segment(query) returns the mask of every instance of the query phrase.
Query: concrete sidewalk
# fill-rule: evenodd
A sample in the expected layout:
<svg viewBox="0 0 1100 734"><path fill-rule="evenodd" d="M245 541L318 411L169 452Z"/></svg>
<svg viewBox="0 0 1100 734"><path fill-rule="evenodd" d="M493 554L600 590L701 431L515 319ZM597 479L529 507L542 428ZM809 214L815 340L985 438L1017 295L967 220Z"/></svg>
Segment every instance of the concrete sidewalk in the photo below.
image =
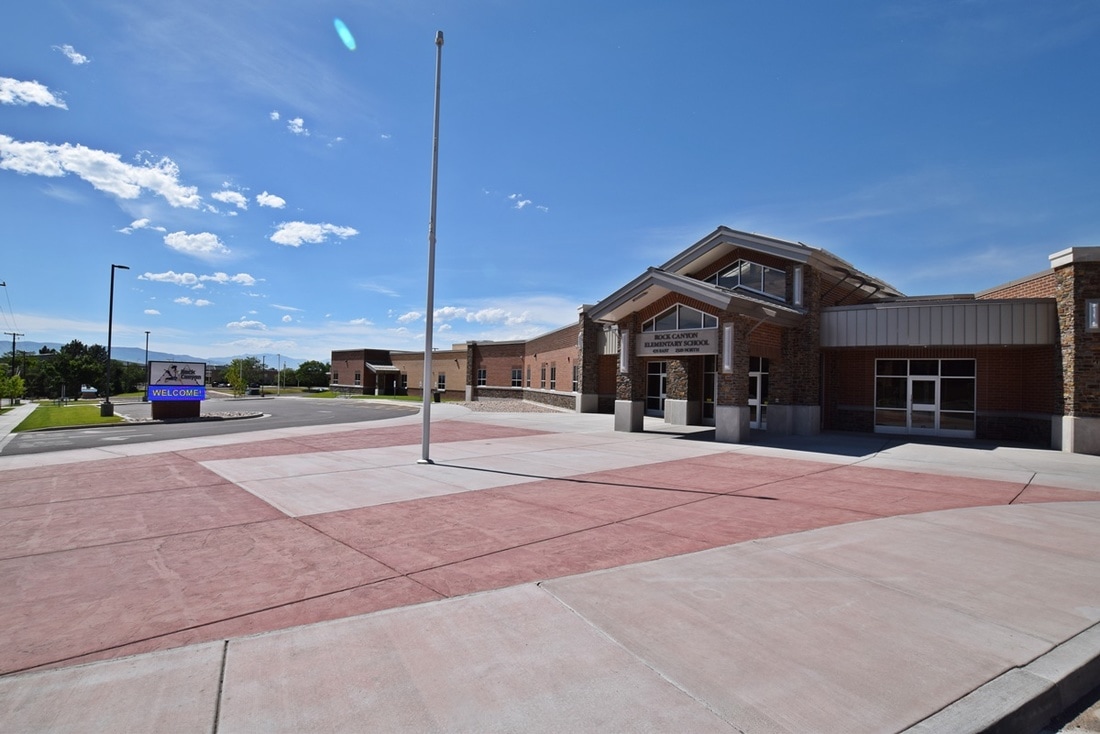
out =
<svg viewBox="0 0 1100 734"><path fill-rule="evenodd" d="M476 413L434 405L432 465L419 465L419 418L0 458L0 729L7 731L746 731L751 732L980 731L1000 723L1008 731L1035 731L1100 679L1100 458L990 445L912 444L870 436L836 436L743 445L713 444L701 429L674 429L647 419L645 433L614 433L609 415Z"/></svg>

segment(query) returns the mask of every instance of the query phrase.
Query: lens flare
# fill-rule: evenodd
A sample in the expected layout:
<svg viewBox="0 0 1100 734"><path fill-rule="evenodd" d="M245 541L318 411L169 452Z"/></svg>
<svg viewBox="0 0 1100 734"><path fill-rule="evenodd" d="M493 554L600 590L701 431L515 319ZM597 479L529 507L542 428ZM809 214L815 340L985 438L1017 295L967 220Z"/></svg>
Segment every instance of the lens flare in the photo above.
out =
<svg viewBox="0 0 1100 734"><path fill-rule="evenodd" d="M339 18L334 18L334 26L341 40L348 49L354 51L356 48L356 43L353 35L344 22Z"/></svg>

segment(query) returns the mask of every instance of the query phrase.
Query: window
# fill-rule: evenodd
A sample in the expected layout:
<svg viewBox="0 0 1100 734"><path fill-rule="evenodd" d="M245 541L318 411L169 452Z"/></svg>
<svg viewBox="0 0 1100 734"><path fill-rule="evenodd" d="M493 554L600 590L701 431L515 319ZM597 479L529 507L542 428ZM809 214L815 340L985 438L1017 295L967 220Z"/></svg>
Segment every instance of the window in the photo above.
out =
<svg viewBox="0 0 1100 734"><path fill-rule="evenodd" d="M511 370L511 387L522 387L522 367L513 367Z"/></svg>
<svg viewBox="0 0 1100 734"><path fill-rule="evenodd" d="M339 384L339 374L336 370L332 372L331 383L334 384Z"/></svg>
<svg viewBox="0 0 1100 734"><path fill-rule="evenodd" d="M446 391L446 377L445 373L439 373L437 379L437 389L441 391Z"/></svg>
<svg viewBox="0 0 1100 734"><path fill-rule="evenodd" d="M690 307L678 305L667 310L656 317L644 323L642 332L678 331L686 329L717 328L717 318Z"/></svg>
<svg viewBox="0 0 1100 734"><path fill-rule="evenodd" d="M407 373L401 373L400 378L401 376L401 388L403 391L407 391L408 385L408 377Z"/></svg>
<svg viewBox="0 0 1100 734"><path fill-rule="evenodd" d="M974 437L976 409L976 361L972 359L877 359L875 373L875 431L886 433L918 433L966 437Z"/></svg>
<svg viewBox="0 0 1100 734"><path fill-rule="evenodd" d="M547 367L546 363L543 363L540 368L540 389L546 389Z"/></svg>
<svg viewBox="0 0 1100 734"><path fill-rule="evenodd" d="M760 265L747 260L740 260L729 269L706 280L725 288L743 288L758 292L780 300L786 300L786 275L785 271Z"/></svg>
<svg viewBox="0 0 1100 734"><path fill-rule="evenodd" d="M526 369L526 387L529 388L531 387L531 367L528 365Z"/></svg>
<svg viewBox="0 0 1100 734"><path fill-rule="evenodd" d="M361 371L355 371L354 376L354 385L358 386L361 385Z"/></svg>
<svg viewBox="0 0 1100 734"><path fill-rule="evenodd" d="M574 363L572 371L572 392L579 392L579 365L575 364Z"/></svg>
<svg viewBox="0 0 1100 734"><path fill-rule="evenodd" d="M477 386L485 386L487 383L487 372L486 368L479 368L477 372Z"/></svg>
<svg viewBox="0 0 1100 734"><path fill-rule="evenodd" d="M556 389L556 363L551 363L550 368L550 380L549 387L552 391Z"/></svg>

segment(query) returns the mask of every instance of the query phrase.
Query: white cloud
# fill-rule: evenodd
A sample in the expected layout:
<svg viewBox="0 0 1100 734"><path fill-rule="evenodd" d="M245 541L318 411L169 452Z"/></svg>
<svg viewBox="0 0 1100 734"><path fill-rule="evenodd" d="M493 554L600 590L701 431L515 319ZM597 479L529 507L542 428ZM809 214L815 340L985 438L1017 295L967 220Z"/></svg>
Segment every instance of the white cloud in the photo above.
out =
<svg viewBox="0 0 1100 734"><path fill-rule="evenodd" d="M349 324L358 326L373 325L372 322L365 318L357 318L349 321Z"/></svg>
<svg viewBox="0 0 1100 734"><path fill-rule="evenodd" d="M222 190L211 194L211 197L224 203L231 204L242 210L247 210L248 204L248 199L239 192L230 190Z"/></svg>
<svg viewBox="0 0 1100 734"><path fill-rule="evenodd" d="M281 321L284 323L290 323L293 321L293 317L291 315L287 314L282 317Z"/></svg>
<svg viewBox="0 0 1100 734"><path fill-rule="evenodd" d="M76 51L72 45L66 44L59 46L53 46L52 48L62 53L75 65L81 65L90 63L91 59L88 57Z"/></svg>
<svg viewBox="0 0 1100 734"><path fill-rule="evenodd" d="M161 282L184 286L193 286L199 283L198 277L192 273L177 273L171 270L163 273L156 273L146 272L138 277L139 280L145 280L155 282Z"/></svg>
<svg viewBox="0 0 1100 734"><path fill-rule="evenodd" d="M444 322L458 320L480 324L502 324L512 326L521 325L529 322L529 313L523 312L518 315L500 308L488 308L473 310L462 307L453 307L449 306L434 310L434 318Z"/></svg>
<svg viewBox="0 0 1100 734"><path fill-rule="evenodd" d="M212 281L220 284L233 283L248 286L254 285L257 281L254 277L246 273L241 273L231 276L222 272L215 272L214 274L200 276L198 280L205 281Z"/></svg>
<svg viewBox="0 0 1100 734"><path fill-rule="evenodd" d="M220 272L216 272L211 275L198 275L189 272L179 273L170 270L163 273L153 273L147 272L137 277L141 280L168 283L186 287L197 288L204 288L204 282L214 282L220 284L233 283L246 286L254 285L257 281L254 277L246 273L239 273L233 276Z"/></svg>
<svg viewBox="0 0 1100 734"><path fill-rule="evenodd" d="M146 309L142 312L146 315L151 315L155 316L157 315L161 315L159 311L155 309Z"/></svg>
<svg viewBox="0 0 1100 734"><path fill-rule="evenodd" d="M398 323L402 323L402 324L419 321L419 320L423 319L423 313L416 311L411 311L402 315L397 318Z"/></svg>
<svg viewBox="0 0 1100 734"><path fill-rule="evenodd" d="M50 106L67 109L66 103L54 94L45 86L36 81L20 81L12 78L0 77L0 104L10 104L23 105L34 104L42 106Z"/></svg>
<svg viewBox="0 0 1100 734"><path fill-rule="evenodd" d="M195 187L180 185L178 167L171 159L162 158L158 161L143 160L139 166L121 162L120 155L67 143L57 145L41 142L22 142L0 134L0 168L23 174L32 174L50 177L62 177L71 173L88 182L95 188L123 199L137 199L144 190L163 197L172 207L198 208L202 200Z"/></svg>
<svg viewBox="0 0 1100 734"><path fill-rule="evenodd" d="M128 235L137 230L144 229L151 229L160 232L166 232L166 228L159 226L151 226L151 220L147 218L142 218L133 221L129 226L121 228L115 231Z"/></svg>
<svg viewBox="0 0 1100 734"><path fill-rule="evenodd" d="M263 331L267 329L266 325L259 321L242 319L235 322L230 322L226 324L226 328L233 329L256 330Z"/></svg>
<svg viewBox="0 0 1100 734"><path fill-rule="evenodd" d="M276 121L280 120L280 113L277 111L272 111L269 115L269 116L272 121Z"/></svg>
<svg viewBox="0 0 1100 734"><path fill-rule="evenodd" d="M309 130L304 127L304 119L300 117L288 120L287 127L291 132L297 135L309 136L310 134Z"/></svg>
<svg viewBox="0 0 1100 734"><path fill-rule="evenodd" d="M181 231L166 235L163 242L171 248L182 253L197 256L204 256L226 254L230 252L229 248L222 244L216 235L209 233L201 233L191 234Z"/></svg>
<svg viewBox="0 0 1100 734"><path fill-rule="evenodd" d="M295 221L278 224L278 230L270 237L271 241L284 245L298 247L304 243L321 243L326 241L327 235L331 234L344 239L359 234L356 229L325 223L310 223Z"/></svg>
<svg viewBox="0 0 1100 734"><path fill-rule="evenodd" d="M266 190L255 197L257 202L261 206L280 209L285 208L286 202L283 198L276 195L268 193Z"/></svg>
<svg viewBox="0 0 1100 734"><path fill-rule="evenodd" d="M303 309L295 307L277 304L271 304L271 307L280 310L286 311L299 312L303 311Z"/></svg>
<svg viewBox="0 0 1100 734"><path fill-rule="evenodd" d="M514 193L506 196L507 199L512 202L514 209L521 210L533 204L532 200L518 193ZM534 208L540 211L548 212L549 208L543 205L535 204ZM492 192L486 191L487 194Z"/></svg>
<svg viewBox="0 0 1100 734"><path fill-rule="evenodd" d="M185 296L174 299L174 303L185 305L192 305L198 307L213 305L211 301L204 299L193 299Z"/></svg>

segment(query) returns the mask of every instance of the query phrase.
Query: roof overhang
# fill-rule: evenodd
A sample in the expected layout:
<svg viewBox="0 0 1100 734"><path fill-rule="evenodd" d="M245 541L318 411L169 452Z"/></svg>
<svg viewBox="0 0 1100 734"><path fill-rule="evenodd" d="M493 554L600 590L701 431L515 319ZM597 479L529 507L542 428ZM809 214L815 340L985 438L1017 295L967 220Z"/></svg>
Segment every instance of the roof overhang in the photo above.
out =
<svg viewBox="0 0 1100 734"><path fill-rule="evenodd" d="M400 369L392 365L380 365L367 362L366 366L372 373L399 373Z"/></svg>
<svg viewBox="0 0 1100 734"><path fill-rule="evenodd" d="M856 289L864 291L866 297L899 297L902 293L886 282L862 272L843 259L826 250L810 246L800 242L793 242L759 234L740 231L721 226L659 268L668 272L686 275L700 272L727 256L734 249L744 249L762 253L800 264L808 264L820 271L832 282L847 281L852 283Z"/></svg>
<svg viewBox="0 0 1100 734"><path fill-rule="evenodd" d="M793 326L801 321L806 311L791 306L754 297L737 290L726 289L703 281L650 267L646 272L586 311L593 320L614 323L622 320L631 314L647 307L670 294L686 297L710 306L719 311L731 311L785 326Z"/></svg>

